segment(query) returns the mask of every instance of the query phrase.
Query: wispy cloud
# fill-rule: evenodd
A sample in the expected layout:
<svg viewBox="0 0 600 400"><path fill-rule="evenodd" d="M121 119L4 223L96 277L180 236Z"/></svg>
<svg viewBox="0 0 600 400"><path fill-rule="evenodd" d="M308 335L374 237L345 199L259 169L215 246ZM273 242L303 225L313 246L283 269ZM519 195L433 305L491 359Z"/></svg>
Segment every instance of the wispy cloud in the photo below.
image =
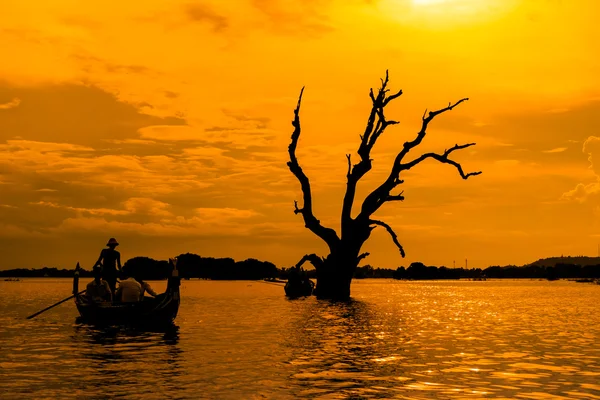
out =
<svg viewBox="0 0 600 400"><path fill-rule="evenodd" d="M569 148L565 147L558 147L560 148L556 148L548 150L544 150L541 152L546 153L560 153L565 151Z"/></svg>
<svg viewBox="0 0 600 400"><path fill-rule="evenodd" d="M126 215L131 213L126 210L100 209L93 209L77 207L65 206L56 203L43 201L29 203L32 205L54 208L58 209L62 209L73 212L82 214L101 215Z"/></svg>
<svg viewBox="0 0 600 400"><path fill-rule="evenodd" d="M0 103L0 110L6 110L17 107L20 105L21 101L19 98L13 98L12 100L6 103Z"/></svg>
<svg viewBox="0 0 600 400"><path fill-rule="evenodd" d="M587 154L590 162L590 168L594 173L596 182L588 183L578 183L575 188L562 194L561 200L584 202L592 200L598 200L600 193L600 137L594 136L589 136L584 142L582 151Z"/></svg>
<svg viewBox="0 0 600 400"><path fill-rule="evenodd" d="M210 24L215 32L220 32L226 29L229 25L229 21L227 17L217 12L207 4L200 2L188 3L184 8L186 16L192 21Z"/></svg>

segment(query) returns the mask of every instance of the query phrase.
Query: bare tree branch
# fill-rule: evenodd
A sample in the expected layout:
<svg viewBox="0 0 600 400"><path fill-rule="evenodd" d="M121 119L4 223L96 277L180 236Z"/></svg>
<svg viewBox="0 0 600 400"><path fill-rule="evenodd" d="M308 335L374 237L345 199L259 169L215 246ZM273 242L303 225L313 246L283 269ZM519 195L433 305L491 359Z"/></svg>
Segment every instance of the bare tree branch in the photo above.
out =
<svg viewBox="0 0 600 400"><path fill-rule="evenodd" d="M425 136L428 125L436 116L453 109L463 102L468 100L468 98L462 98L453 104L449 103L447 107L434 111L427 111L426 109L422 119L422 126L416 137L411 141L405 142L402 149L396 157L389 176L382 184L368 195L363 202L360 213L357 219L366 220L382 206L387 201L400 199L396 196L390 196L390 191L395 187L403 182L400 178L401 171L409 169L423 160L417 161L418 159L406 164L402 164L402 161L409 151L420 144ZM445 155L437 155L433 153L428 153L425 158L435 158L444 163L454 165L459 171L464 179L474 175L480 174L481 172L465 174L462 171L462 167L457 163L447 158L452 151L467 147L474 144L470 144L463 147L454 147L444 153Z"/></svg>
<svg viewBox="0 0 600 400"><path fill-rule="evenodd" d="M373 89L370 90L369 95L372 101L372 108L370 112L364 134L360 135L361 141L357 152L361 160L350 169L350 164L347 176L347 187L343 202L341 223L342 227L342 237L350 228L353 220L351 214L354 201L357 183L372 167L370 153L379 138L388 126L397 124L397 121L387 120L384 114L384 109L390 101L402 95L402 90L388 96L388 91L387 86L389 82L389 75L386 69L385 79L381 79L381 87L375 96Z"/></svg>
<svg viewBox="0 0 600 400"><path fill-rule="evenodd" d="M390 195L385 198L385 201L402 201L404 200L404 196L403 195L404 191L403 191L397 195Z"/></svg>
<svg viewBox="0 0 600 400"><path fill-rule="evenodd" d="M346 157L347 157L348 165L347 178L349 178L351 173L351 165L352 167L351 160L351 154L347 154Z"/></svg>
<svg viewBox="0 0 600 400"><path fill-rule="evenodd" d="M361 262L360 261L370 255L369 251L364 253L360 254L357 259L357 264Z"/></svg>
<svg viewBox="0 0 600 400"><path fill-rule="evenodd" d="M403 159L404 157L411 149L420 144L424 137L425 137L427 128L430 122L438 115L451 110L463 102L468 100L468 98L462 98L453 104L449 103L448 107L434 111L430 111L428 116L426 117L427 113L426 109L422 119L422 125L421 129L418 133L416 138L412 141L405 143L402 150L398 155L395 161L395 164L399 164Z"/></svg>
<svg viewBox="0 0 600 400"><path fill-rule="evenodd" d="M465 174L460 164L448 158L451 153L457 150L464 149L475 145L475 143L470 143L466 144L460 145L457 144L451 148L446 150L443 154L429 153L424 154L409 163L401 164L401 170L408 170L427 159L432 158L440 162L452 165L456 167L459 173L463 179L467 179L471 176L479 175L483 172L479 171L475 172L470 172Z"/></svg>
<svg viewBox="0 0 600 400"><path fill-rule="evenodd" d="M374 95L373 89L370 90L370 97L373 104L367 123L364 134L361 137L361 143L359 147L358 153L361 157L362 162L369 159L371 149L375 144L377 139L389 125L397 124L397 121L386 121L383 110L388 103L403 94L402 89L390 96L385 95L390 91L386 88L389 81L389 75L387 69L385 79L381 79L382 85L378 92L377 96ZM378 118L376 126L374 127L376 116Z"/></svg>
<svg viewBox="0 0 600 400"><path fill-rule="evenodd" d="M302 208L298 208L296 201L294 214L302 214L306 227L326 242L331 250L336 247L340 240L333 229L322 226L319 220L314 216L312 208L312 199L310 183L308 178L300 166L296 157L295 152L301 131L299 113L304 87L303 87L300 93L297 105L294 111L294 119L292 123L294 130L291 137L291 142L288 149L290 160L287 164L290 170L296 177L300 183L303 194L303 202L304 204Z"/></svg>
<svg viewBox="0 0 600 400"><path fill-rule="evenodd" d="M399 242L396 234L391 227L387 224L381 221L377 220L369 220L369 224L372 225L376 225L384 227L388 232L392 238L392 239L394 243L398 248L402 257L404 258L405 257L405 253L403 248Z"/></svg>
<svg viewBox="0 0 600 400"><path fill-rule="evenodd" d="M322 265L324 261L322 258L313 253L314 254L308 254L304 256L303 257L295 266L295 268L299 269L306 261L308 261L317 269L319 269Z"/></svg>

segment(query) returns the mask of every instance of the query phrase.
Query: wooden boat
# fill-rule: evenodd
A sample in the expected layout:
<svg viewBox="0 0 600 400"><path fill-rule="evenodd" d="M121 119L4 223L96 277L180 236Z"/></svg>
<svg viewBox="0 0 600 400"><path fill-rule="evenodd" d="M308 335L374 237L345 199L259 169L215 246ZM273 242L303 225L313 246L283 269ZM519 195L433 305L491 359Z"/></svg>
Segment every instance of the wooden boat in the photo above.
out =
<svg viewBox="0 0 600 400"><path fill-rule="evenodd" d="M284 287L285 293L287 297L294 298L306 296L311 296L315 285L313 281L306 279L307 280L302 280L295 283L288 281Z"/></svg>
<svg viewBox="0 0 600 400"><path fill-rule="evenodd" d="M180 303L180 280L176 266L176 260L170 259L170 263L172 267L171 277L169 277L167 287L165 292L153 298L149 297L145 297L143 301L131 303L112 302L100 303L91 302L83 293L78 291L78 284L79 274L77 270L74 278L73 293L76 294L75 299L75 303L83 322L140 324L155 325L169 324L173 322L177 315Z"/></svg>

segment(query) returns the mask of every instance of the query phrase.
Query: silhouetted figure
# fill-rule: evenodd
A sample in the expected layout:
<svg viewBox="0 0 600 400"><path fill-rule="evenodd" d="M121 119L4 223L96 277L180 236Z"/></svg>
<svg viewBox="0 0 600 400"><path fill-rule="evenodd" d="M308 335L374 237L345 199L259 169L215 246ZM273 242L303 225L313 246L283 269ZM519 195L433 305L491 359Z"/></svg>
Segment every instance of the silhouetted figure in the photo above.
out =
<svg viewBox="0 0 600 400"><path fill-rule="evenodd" d="M300 266L299 277L301 282L304 282L308 280L308 276L306 271L301 267Z"/></svg>
<svg viewBox="0 0 600 400"><path fill-rule="evenodd" d="M123 279L119 282L119 287L116 292L115 299L122 302L136 302L140 301L142 294L142 288L141 284L134 279L129 273L129 269L125 268L122 272Z"/></svg>
<svg viewBox="0 0 600 400"><path fill-rule="evenodd" d="M288 277L288 282L292 285L296 285L300 284L301 280L301 276L300 267L295 266L291 268L290 269Z"/></svg>
<svg viewBox="0 0 600 400"><path fill-rule="evenodd" d="M105 280L101 279L102 272L102 268L100 266L96 266L93 268L94 280L89 283L86 287L86 295L89 300L96 303L103 302L112 302L112 293L111 289L109 285Z"/></svg>
<svg viewBox="0 0 600 400"><path fill-rule="evenodd" d="M295 266L290 269L288 276L288 281L285 286L284 289L287 296L291 297L310 296L312 293L314 288L314 284L308 277L307 273L299 266Z"/></svg>
<svg viewBox="0 0 600 400"><path fill-rule="evenodd" d="M113 294L115 293L116 284L117 278L122 269L121 266L120 253L114 249L119 245L119 244L115 238L110 238L106 246L109 247L102 250L98 259L94 265L102 265L102 278L107 281Z"/></svg>
<svg viewBox="0 0 600 400"><path fill-rule="evenodd" d="M158 295L157 294L152 288L149 284L142 279L138 278L137 281L140 283L142 292L141 290L140 300L144 300L144 296L146 292L150 295L154 297Z"/></svg>

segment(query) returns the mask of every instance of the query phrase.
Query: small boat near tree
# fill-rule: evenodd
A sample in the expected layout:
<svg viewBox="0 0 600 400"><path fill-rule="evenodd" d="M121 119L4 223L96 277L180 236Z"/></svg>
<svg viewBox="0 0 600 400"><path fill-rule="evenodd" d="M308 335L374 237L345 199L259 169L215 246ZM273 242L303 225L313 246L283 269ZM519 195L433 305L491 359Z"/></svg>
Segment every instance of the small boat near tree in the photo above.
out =
<svg viewBox="0 0 600 400"><path fill-rule="evenodd" d="M306 279L307 280L300 281L296 283L292 283L288 281L284 287L285 293L287 297L291 298L295 298L307 296L312 296L315 284L312 280Z"/></svg>
<svg viewBox="0 0 600 400"><path fill-rule="evenodd" d="M307 296L312 296L315 285L313 281L309 279L305 271L298 265L296 265L290 269L288 280L284 287L284 290L287 297L292 298L302 297Z"/></svg>
<svg viewBox="0 0 600 400"><path fill-rule="evenodd" d="M79 264L75 274L73 284L73 293L75 297L75 304L83 322L140 324L159 325L173 323L178 313L180 302L180 279L176 264L176 259L170 259L171 271L165 292L154 297L145 297L142 301L126 303L118 302L92 302L85 294L79 291Z"/></svg>

